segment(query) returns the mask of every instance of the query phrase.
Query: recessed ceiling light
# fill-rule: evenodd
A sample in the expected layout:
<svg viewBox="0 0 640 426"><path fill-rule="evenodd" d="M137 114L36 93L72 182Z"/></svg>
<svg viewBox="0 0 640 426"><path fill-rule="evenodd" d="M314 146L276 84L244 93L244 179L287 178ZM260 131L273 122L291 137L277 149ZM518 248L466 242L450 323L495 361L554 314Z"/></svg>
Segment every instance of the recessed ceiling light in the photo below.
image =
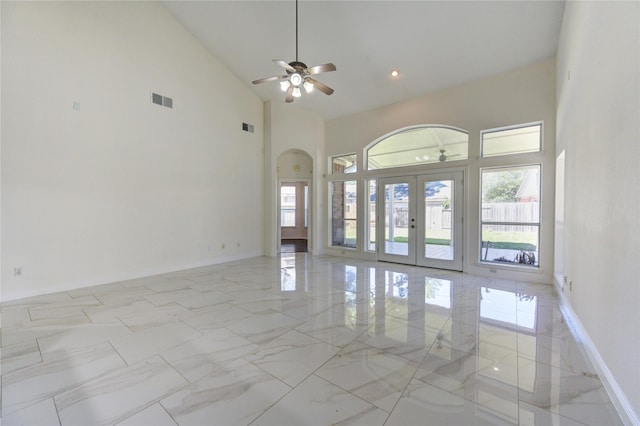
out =
<svg viewBox="0 0 640 426"><path fill-rule="evenodd" d="M398 71L394 69L395 70L392 70L391 75L392 77L396 77L400 74L399 73Z"/></svg>

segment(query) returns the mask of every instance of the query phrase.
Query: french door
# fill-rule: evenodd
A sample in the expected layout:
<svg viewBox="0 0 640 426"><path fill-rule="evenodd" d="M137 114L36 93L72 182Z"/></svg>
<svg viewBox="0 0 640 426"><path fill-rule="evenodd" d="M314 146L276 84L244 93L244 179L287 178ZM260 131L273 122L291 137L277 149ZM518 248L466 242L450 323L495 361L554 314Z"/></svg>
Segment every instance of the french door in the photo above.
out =
<svg viewBox="0 0 640 426"><path fill-rule="evenodd" d="M443 173L385 178L379 178L377 191L379 201L377 205L377 216L381 226L377 226L378 260L462 271L462 266L463 172L449 172Z"/></svg>

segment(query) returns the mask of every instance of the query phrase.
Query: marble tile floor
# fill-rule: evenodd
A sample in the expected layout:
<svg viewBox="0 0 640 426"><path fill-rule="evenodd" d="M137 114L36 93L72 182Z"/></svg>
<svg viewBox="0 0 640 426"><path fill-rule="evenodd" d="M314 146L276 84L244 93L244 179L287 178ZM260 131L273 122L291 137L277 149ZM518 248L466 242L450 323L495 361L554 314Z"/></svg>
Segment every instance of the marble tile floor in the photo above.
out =
<svg viewBox="0 0 640 426"><path fill-rule="evenodd" d="M276 258L263 257L8 302L2 305L2 425L330 425L481 425L611 425L622 424L583 348L565 324L552 287L409 266L289 253Z"/></svg>

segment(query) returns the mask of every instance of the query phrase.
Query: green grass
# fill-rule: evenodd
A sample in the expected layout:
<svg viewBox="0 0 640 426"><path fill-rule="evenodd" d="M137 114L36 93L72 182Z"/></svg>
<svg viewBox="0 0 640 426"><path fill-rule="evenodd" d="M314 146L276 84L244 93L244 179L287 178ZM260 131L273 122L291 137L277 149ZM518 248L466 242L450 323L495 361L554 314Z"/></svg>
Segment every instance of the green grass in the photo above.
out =
<svg viewBox="0 0 640 426"><path fill-rule="evenodd" d="M482 233L482 248L486 249L486 241L491 241L490 248L516 250L537 251L538 235L536 232L515 232L495 231L484 229Z"/></svg>
<svg viewBox="0 0 640 426"><path fill-rule="evenodd" d="M442 245L449 246L451 243L450 239L434 238L426 238L425 240L425 244L436 245ZM404 243L408 243L408 237L394 237L394 242Z"/></svg>

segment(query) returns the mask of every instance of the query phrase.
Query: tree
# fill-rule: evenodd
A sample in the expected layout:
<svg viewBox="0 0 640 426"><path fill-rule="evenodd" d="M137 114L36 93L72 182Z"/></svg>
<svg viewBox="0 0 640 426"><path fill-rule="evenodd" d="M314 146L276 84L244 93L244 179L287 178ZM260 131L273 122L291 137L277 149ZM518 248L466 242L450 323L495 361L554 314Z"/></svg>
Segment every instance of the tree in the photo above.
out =
<svg viewBox="0 0 640 426"><path fill-rule="evenodd" d="M516 195L524 180L525 175L525 171L521 170L510 170L512 171L489 172L483 173L482 186L483 201L488 202L517 202Z"/></svg>

